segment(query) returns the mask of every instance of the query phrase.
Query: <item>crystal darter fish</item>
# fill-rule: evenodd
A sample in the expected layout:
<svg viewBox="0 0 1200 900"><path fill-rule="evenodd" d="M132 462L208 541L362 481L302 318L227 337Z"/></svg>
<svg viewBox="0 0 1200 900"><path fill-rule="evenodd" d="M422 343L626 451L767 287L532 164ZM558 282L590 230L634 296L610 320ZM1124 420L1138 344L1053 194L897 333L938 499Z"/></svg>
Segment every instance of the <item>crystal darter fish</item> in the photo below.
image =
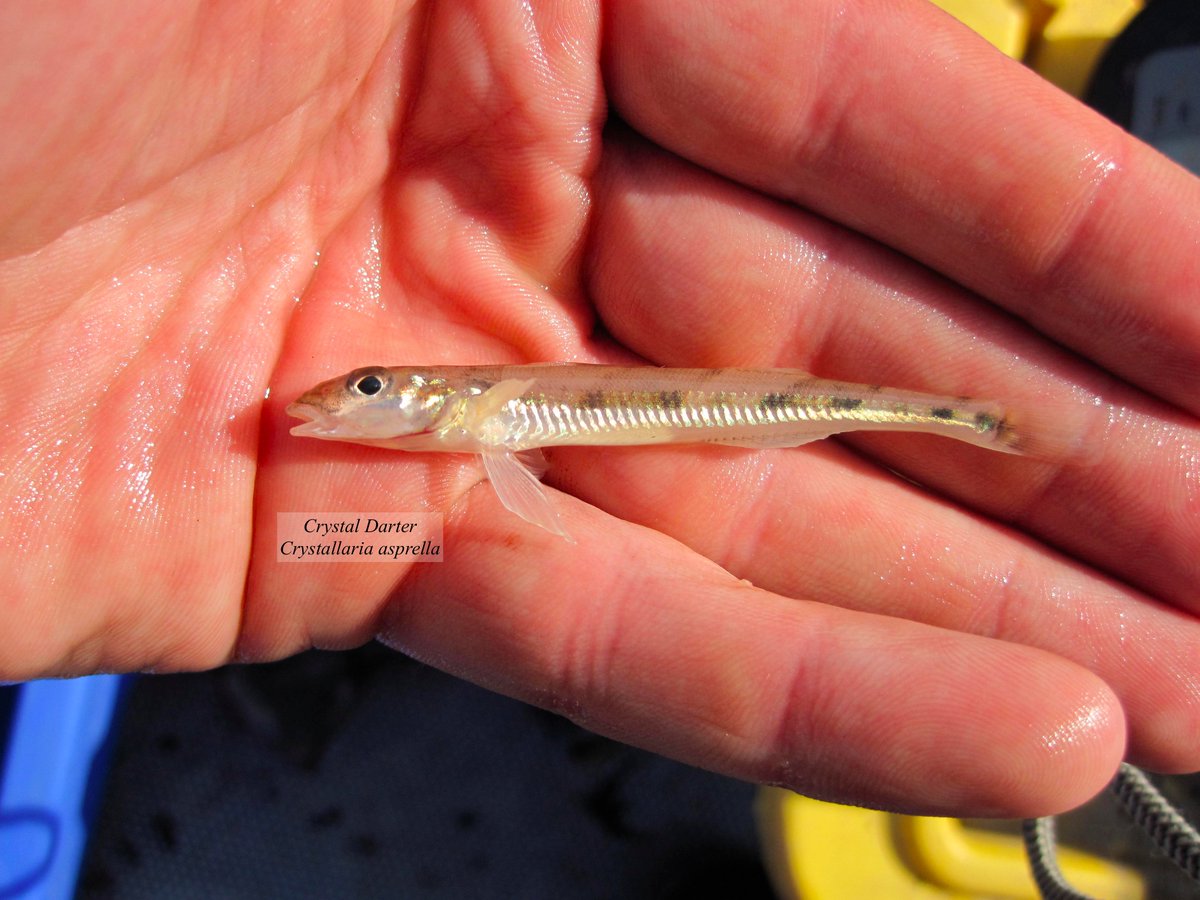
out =
<svg viewBox="0 0 1200 900"><path fill-rule="evenodd" d="M820 379L799 369L696 369L564 364L361 368L317 385L287 407L287 413L307 421L290 429L292 434L411 451L479 454L502 504L521 518L568 538L539 479L546 466L539 451L545 447L709 443L755 448L793 447L840 433L863 430L926 432L1005 452L1044 454L1055 441L1021 429L1013 414L998 403Z"/></svg>

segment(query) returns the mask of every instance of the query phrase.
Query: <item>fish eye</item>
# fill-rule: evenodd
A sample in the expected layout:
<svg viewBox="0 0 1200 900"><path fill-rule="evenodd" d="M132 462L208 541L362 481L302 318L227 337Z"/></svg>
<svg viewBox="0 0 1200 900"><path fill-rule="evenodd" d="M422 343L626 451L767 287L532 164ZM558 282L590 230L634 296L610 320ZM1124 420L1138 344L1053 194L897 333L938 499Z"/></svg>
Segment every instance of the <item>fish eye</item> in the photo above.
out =
<svg viewBox="0 0 1200 900"><path fill-rule="evenodd" d="M353 389L357 392L367 396L372 396L380 392L383 387L383 382L377 375L369 374L361 377L352 382Z"/></svg>

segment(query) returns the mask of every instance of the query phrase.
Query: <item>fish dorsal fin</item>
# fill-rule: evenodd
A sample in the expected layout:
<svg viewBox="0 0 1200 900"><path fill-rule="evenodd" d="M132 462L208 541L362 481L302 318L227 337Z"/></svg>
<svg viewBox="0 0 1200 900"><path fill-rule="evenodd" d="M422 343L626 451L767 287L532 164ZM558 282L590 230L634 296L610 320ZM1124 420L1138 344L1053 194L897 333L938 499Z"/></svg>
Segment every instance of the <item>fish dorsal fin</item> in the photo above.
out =
<svg viewBox="0 0 1200 900"><path fill-rule="evenodd" d="M482 454L486 472L503 506L521 518L573 542L569 534L561 523L543 487L532 470L522 463L515 452L486 452Z"/></svg>

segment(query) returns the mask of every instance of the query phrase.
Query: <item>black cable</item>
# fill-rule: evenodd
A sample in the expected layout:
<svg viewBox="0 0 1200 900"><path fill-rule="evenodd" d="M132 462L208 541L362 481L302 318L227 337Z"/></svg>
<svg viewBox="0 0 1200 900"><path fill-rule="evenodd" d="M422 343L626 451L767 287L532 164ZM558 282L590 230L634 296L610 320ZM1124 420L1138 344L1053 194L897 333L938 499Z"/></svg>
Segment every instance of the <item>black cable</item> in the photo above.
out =
<svg viewBox="0 0 1200 900"><path fill-rule="evenodd" d="M1200 834L1160 792L1140 770L1123 762L1111 789L1136 824L1149 834L1157 846L1193 880L1200 883Z"/></svg>
<svg viewBox="0 0 1200 900"><path fill-rule="evenodd" d="M1152 837L1157 846L1193 880L1200 883L1200 832L1169 802L1140 770L1126 763L1122 763L1110 789L1136 824ZM1022 835L1035 882L1044 900L1091 900L1089 896L1072 888L1063 875L1056 859L1054 818L1026 819L1022 825Z"/></svg>
<svg viewBox="0 0 1200 900"><path fill-rule="evenodd" d="M1023 820L1022 835L1034 879L1043 900L1094 900L1090 896L1073 889L1066 880L1057 862L1054 817Z"/></svg>

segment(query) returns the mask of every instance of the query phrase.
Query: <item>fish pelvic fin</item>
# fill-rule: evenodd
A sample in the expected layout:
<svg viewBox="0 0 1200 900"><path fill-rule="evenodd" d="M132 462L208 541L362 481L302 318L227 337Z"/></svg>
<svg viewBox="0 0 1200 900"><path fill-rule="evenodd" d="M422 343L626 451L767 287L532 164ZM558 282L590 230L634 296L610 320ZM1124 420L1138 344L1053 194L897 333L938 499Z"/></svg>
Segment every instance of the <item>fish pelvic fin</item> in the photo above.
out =
<svg viewBox="0 0 1200 900"><path fill-rule="evenodd" d="M521 518L571 542L575 542L561 522L544 487L533 470L515 453L504 451L482 453L485 470L503 506Z"/></svg>

